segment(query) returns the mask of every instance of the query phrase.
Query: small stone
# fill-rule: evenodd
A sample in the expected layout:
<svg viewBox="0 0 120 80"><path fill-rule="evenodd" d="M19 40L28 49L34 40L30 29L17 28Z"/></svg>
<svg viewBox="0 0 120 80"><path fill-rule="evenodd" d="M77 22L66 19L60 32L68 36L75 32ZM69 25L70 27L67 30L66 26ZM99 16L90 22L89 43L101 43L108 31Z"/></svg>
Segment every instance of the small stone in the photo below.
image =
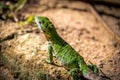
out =
<svg viewBox="0 0 120 80"><path fill-rule="evenodd" d="M103 64L99 64L99 67L102 68L103 68Z"/></svg>

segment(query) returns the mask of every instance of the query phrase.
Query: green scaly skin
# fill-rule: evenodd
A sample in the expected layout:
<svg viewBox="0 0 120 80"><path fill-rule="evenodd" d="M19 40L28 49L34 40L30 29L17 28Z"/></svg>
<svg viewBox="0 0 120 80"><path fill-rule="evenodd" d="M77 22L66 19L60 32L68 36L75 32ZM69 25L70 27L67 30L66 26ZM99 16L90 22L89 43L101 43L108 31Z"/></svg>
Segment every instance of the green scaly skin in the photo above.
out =
<svg viewBox="0 0 120 80"><path fill-rule="evenodd" d="M74 79L78 80L76 76L77 73L80 72L81 72L83 77L90 80L105 80L95 72L93 72L98 70L94 70L89 67L84 60L82 56L77 53L71 46L60 37L56 31L55 27L54 26L50 20L46 17L39 16L35 16L34 18L38 28L39 28L41 32L43 32L48 42L48 48L49 58L45 61L48 63L52 64L53 62L53 52L55 56L61 63L63 67L64 66L67 70L69 70L70 75L73 76Z"/></svg>

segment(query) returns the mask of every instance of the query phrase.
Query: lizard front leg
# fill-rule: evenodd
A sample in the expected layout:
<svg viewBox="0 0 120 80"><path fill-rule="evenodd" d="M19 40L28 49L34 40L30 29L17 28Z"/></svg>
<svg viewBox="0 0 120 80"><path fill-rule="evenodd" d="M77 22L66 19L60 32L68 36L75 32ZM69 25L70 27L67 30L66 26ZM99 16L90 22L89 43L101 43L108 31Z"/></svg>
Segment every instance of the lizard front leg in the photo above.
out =
<svg viewBox="0 0 120 80"><path fill-rule="evenodd" d="M46 60L47 63L52 64L53 62L53 50L51 42L49 40L48 45L48 52L49 56Z"/></svg>

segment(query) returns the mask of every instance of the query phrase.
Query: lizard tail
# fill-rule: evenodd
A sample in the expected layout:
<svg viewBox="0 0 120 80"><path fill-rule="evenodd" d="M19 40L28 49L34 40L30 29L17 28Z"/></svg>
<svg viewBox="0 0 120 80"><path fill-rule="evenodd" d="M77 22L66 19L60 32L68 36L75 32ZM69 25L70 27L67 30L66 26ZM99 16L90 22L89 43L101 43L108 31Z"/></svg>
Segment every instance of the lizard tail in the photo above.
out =
<svg viewBox="0 0 120 80"><path fill-rule="evenodd" d="M92 71L85 62L83 58L81 57L78 58L79 64L78 62L81 72L82 70L82 73L83 77L89 80L107 80L98 74Z"/></svg>
<svg viewBox="0 0 120 80"><path fill-rule="evenodd" d="M87 79L92 80L106 80L104 78L90 70L91 71L89 71L85 74L82 75Z"/></svg>

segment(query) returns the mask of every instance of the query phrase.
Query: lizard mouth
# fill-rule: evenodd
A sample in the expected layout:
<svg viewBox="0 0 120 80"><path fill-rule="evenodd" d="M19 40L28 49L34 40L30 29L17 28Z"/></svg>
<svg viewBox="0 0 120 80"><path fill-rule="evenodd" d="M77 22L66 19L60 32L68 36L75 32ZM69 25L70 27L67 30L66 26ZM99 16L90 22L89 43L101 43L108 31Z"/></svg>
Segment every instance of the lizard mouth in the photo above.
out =
<svg viewBox="0 0 120 80"><path fill-rule="evenodd" d="M38 17L36 15L35 18L34 18L37 25L41 32L43 32L42 29L42 23L40 22Z"/></svg>

